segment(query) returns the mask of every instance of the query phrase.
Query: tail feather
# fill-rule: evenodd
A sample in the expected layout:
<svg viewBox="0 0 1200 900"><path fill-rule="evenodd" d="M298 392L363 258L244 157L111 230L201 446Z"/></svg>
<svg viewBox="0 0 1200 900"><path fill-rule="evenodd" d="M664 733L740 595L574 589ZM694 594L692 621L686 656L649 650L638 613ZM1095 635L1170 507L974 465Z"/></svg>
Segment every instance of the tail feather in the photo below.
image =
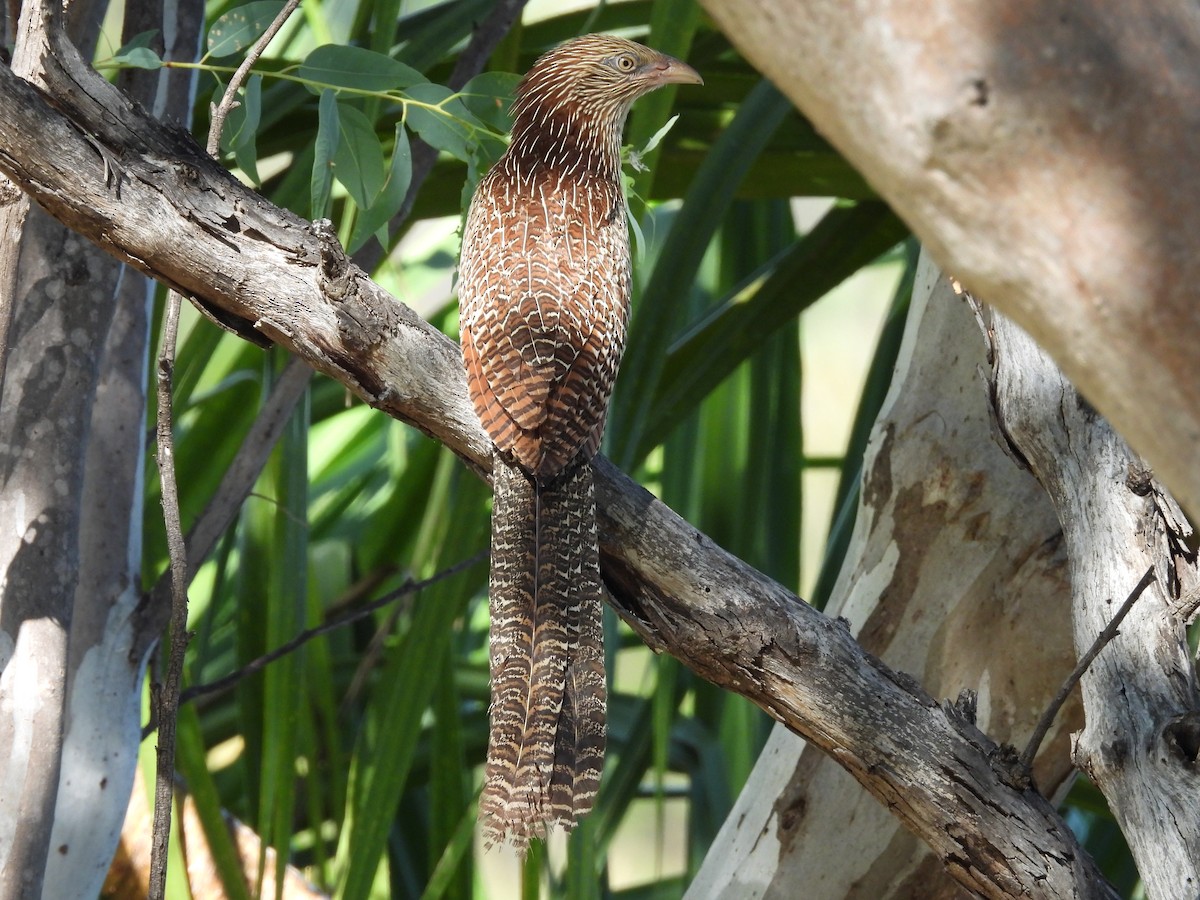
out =
<svg viewBox="0 0 1200 900"><path fill-rule="evenodd" d="M532 837L544 837L552 824L571 829L576 819L592 808L599 781L604 748L605 687L594 492L591 465L583 463L554 483L537 485L519 468L496 453L492 472L495 491L490 589L492 628L491 644L492 720L484 788L479 807L490 840L510 839L522 850Z"/></svg>
<svg viewBox="0 0 1200 900"><path fill-rule="evenodd" d="M530 613L533 607L534 579L530 562L536 555L536 534L532 520L535 498L532 484L521 471L497 453L493 465L494 501L492 523L489 589L491 706L489 743L484 787L480 802L480 815L490 840L500 840L513 829L513 821L524 821L515 811L513 797L515 776L527 715L528 688L531 678L533 623Z"/></svg>
<svg viewBox="0 0 1200 900"><path fill-rule="evenodd" d="M576 600L570 606L574 642L566 673L564 697L557 728L554 770L551 785L551 808L554 819L569 829L582 816L591 811L599 785L606 737L606 687L603 644L602 603L592 466L580 465L561 488L561 504L566 540L561 546L571 557L563 560L562 568L570 572L571 596Z"/></svg>

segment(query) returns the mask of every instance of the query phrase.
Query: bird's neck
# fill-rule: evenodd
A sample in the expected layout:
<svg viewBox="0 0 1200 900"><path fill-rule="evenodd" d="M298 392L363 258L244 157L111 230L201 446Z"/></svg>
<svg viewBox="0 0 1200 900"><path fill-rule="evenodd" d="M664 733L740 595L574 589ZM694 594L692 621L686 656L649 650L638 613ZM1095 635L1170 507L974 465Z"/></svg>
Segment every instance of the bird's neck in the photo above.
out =
<svg viewBox="0 0 1200 900"><path fill-rule="evenodd" d="M620 161L621 135L625 117L589 115L575 106L568 105L547 110L534 107L524 109L518 115L513 127L511 143L505 155L507 164L519 174L531 176L540 171L554 171L569 177L576 176L606 179L620 184Z"/></svg>

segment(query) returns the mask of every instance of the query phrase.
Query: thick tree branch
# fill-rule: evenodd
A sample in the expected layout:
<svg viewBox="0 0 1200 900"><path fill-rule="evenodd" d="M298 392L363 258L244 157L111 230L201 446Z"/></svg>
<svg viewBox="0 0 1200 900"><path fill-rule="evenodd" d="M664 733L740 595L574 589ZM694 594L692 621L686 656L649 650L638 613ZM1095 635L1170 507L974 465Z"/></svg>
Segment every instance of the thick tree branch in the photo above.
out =
<svg viewBox="0 0 1200 900"><path fill-rule="evenodd" d="M1097 655L1081 681L1087 725L1074 744L1076 762L1102 790L1127 840L1150 897L1194 900L1200 880L1200 831L1195 814L1195 799L1200 793L1200 691L1183 622L1171 613L1183 580L1194 577L1197 554L1188 548L1190 529L1171 499L1162 495L1140 460L1109 424L1083 401L1043 351L1012 322L996 314L990 324L997 410L1004 429L1044 486L1059 514L1071 567L1076 652L1082 656L1109 624L1121 603L1148 568L1156 577L1127 615L1116 637Z"/></svg>
<svg viewBox="0 0 1200 900"><path fill-rule="evenodd" d="M1050 3L1039 0L906 0L872 5L869 15L845 0L704 0L709 12L752 62L771 78L891 204L941 263L979 297L1014 318L1045 347L1069 378L1151 464L1188 509L1200 511L1200 380L1195 375L1200 318L1196 315L1195 286L1200 282L1200 169L1196 165L1200 127L1200 7L1187 0Z"/></svg>
<svg viewBox="0 0 1200 900"><path fill-rule="evenodd" d="M668 650L705 677L744 694L829 753L933 848L960 882L984 896L1111 897L1111 892L1051 806L1033 790L1009 787L997 747L951 707L939 705L916 684L865 653L842 624L828 619L719 548L602 459L596 465L605 572L618 607L653 647ZM241 317L315 367L341 380L371 404L436 436L480 470L487 469L489 448L467 401L457 347L349 265L330 233L268 204L197 153L191 143L136 114L112 88L80 69L61 70L63 95L76 97L71 124L7 69L0 68L0 166L56 216L146 272ZM106 181L106 160L120 168Z"/></svg>

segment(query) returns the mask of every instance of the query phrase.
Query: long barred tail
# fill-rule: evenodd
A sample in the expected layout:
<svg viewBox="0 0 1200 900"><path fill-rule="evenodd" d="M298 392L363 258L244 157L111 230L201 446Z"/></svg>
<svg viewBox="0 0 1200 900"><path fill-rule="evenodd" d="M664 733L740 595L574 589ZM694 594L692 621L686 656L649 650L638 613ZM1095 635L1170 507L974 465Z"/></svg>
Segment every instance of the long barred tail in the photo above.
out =
<svg viewBox="0 0 1200 900"><path fill-rule="evenodd" d="M578 818L591 810L599 783L605 743L606 696L601 615L602 611L592 467L585 461L551 484L538 486L518 467L497 452L492 463L494 496L490 582L492 706L489 746L480 813L490 841L510 840L522 852L532 837L543 837L555 823L569 830Z"/></svg>

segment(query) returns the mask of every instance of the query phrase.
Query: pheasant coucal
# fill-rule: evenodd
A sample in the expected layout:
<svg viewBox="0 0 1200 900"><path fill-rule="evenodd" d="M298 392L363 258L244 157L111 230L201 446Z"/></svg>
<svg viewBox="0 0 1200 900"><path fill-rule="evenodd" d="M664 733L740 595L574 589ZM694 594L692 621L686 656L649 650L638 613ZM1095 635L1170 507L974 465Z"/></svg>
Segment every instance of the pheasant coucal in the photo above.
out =
<svg viewBox="0 0 1200 900"><path fill-rule="evenodd" d="M624 346L631 288L630 255L621 169L621 135L633 100L668 83L703 83L696 71L682 62L635 43L610 36L588 35L569 41L540 57L517 87L511 145L477 187L466 218L459 272L460 325L469 392L476 412L494 444L490 601L491 730L480 815L491 840L509 839L521 850L556 823L567 829L592 808L599 783L604 750L606 693L601 620L602 605L591 460L601 443L610 395Z"/></svg>

